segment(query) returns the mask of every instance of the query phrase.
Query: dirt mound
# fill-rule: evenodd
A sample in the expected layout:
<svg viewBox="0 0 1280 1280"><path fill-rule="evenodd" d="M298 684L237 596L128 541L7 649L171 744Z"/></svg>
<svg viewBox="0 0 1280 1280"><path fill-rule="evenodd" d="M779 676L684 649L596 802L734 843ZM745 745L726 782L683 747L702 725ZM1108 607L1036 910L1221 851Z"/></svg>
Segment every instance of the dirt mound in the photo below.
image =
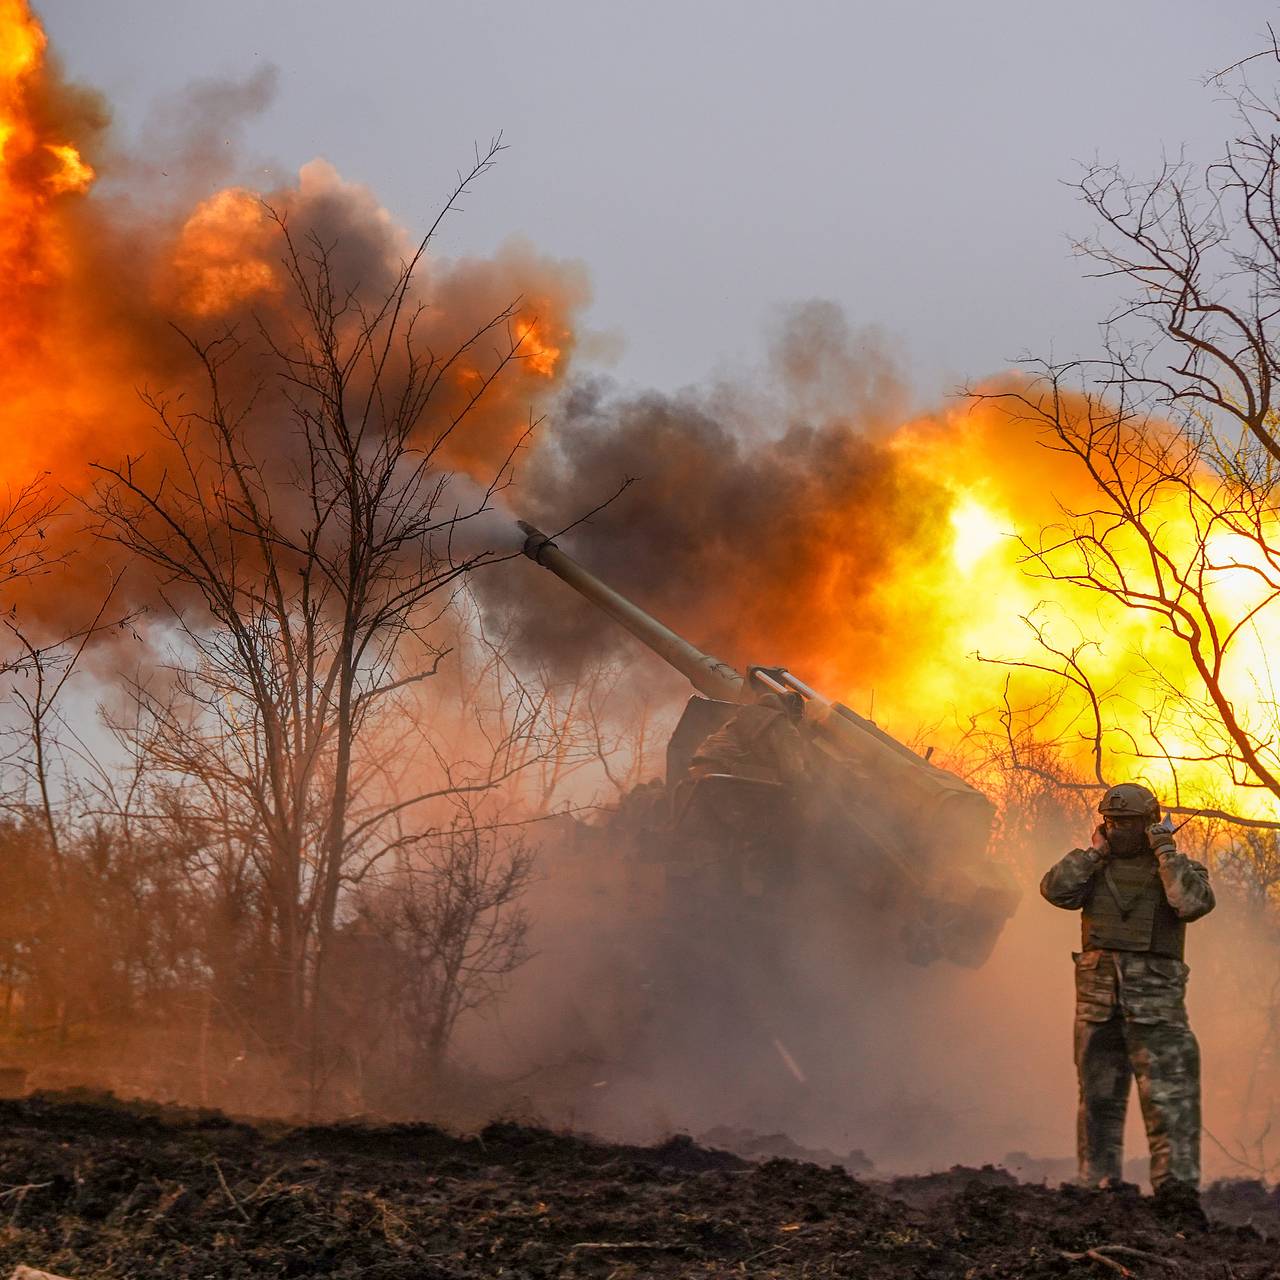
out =
<svg viewBox="0 0 1280 1280"><path fill-rule="evenodd" d="M360 1276L361 1280L509 1276L526 1278L728 1276L991 1277L1210 1276L1249 1280L1275 1274L1275 1247L1249 1222L1275 1214L1275 1195L1260 1187L1215 1188L1205 1202L1235 1208L1205 1229L1161 1217L1153 1201L1132 1189L1101 1193L1018 1184L1004 1171L962 1169L880 1185L858 1181L844 1170L779 1159L756 1165L679 1137L655 1148L615 1146L512 1124L497 1124L465 1137L422 1124L390 1127L246 1125L216 1115L137 1107L101 1100L39 1097L0 1104L0 1272L20 1262L74 1277Z"/></svg>
<svg viewBox="0 0 1280 1280"><path fill-rule="evenodd" d="M698 1138L703 1145L731 1152L755 1162L771 1158L783 1158L830 1166L837 1165L852 1174L865 1177L873 1174L874 1164L860 1149L841 1154L827 1149L805 1148L783 1133L758 1134L753 1130L722 1125L707 1131Z"/></svg>

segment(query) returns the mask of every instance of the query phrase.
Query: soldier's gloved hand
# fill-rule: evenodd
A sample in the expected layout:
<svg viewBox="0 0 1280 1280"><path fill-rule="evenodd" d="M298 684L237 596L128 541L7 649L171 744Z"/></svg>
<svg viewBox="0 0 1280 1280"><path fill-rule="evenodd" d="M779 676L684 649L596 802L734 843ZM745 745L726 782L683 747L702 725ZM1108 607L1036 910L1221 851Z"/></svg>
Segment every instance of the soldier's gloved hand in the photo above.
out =
<svg viewBox="0 0 1280 1280"><path fill-rule="evenodd" d="M1104 824L1100 824L1093 830L1091 841L1091 850L1102 859L1110 856L1110 846L1106 836Z"/></svg>
<svg viewBox="0 0 1280 1280"><path fill-rule="evenodd" d="M1174 828L1170 814L1166 813L1162 820L1151 825L1147 829L1147 835L1152 851L1158 857L1167 855L1176 851L1176 843L1174 837Z"/></svg>

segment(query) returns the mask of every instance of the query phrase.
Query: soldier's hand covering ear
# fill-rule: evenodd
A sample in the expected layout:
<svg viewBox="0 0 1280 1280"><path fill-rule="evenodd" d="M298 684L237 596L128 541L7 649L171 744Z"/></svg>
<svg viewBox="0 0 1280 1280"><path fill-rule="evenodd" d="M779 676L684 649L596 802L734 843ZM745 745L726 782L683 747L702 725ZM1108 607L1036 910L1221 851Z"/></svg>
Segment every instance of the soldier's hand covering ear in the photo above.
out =
<svg viewBox="0 0 1280 1280"><path fill-rule="evenodd" d="M1105 825L1100 823L1093 831L1091 841L1091 849L1101 857L1107 857L1110 853L1110 846L1106 836Z"/></svg>
<svg viewBox="0 0 1280 1280"><path fill-rule="evenodd" d="M1166 813L1162 820L1151 825L1147 829L1147 836L1153 852L1159 857L1176 851L1176 843L1174 837L1174 828L1170 814Z"/></svg>

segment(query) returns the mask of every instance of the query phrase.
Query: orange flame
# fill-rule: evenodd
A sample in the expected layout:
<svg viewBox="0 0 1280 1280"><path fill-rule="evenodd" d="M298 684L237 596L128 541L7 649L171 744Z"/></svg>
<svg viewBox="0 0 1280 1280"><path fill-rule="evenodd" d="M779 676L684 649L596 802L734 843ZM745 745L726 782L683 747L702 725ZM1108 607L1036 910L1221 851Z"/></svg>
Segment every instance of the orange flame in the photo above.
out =
<svg viewBox="0 0 1280 1280"><path fill-rule="evenodd" d="M272 222L260 196L241 187L224 190L198 205L184 223L172 255L172 269L178 292L178 305L191 314L205 316L225 313L246 302L283 292L274 259L279 257Z"/></svg>
<svg viewBox="0 0 1280 1280"><path fill-rule="evenodd" d="M85 192L96 177L94 170L83 159L74 145L47 143L44 149L57 160L58 166L46 179L50 192L56 195L71 192Z"/></svg>
<svg viewBox="0 0 1280 1280"><path fill-rule="evenodd" d="M519 325L516 332L516 340L520 356L530 369L546 378L554 377L557 364L561 355L561 347L556 345L547 338L544 328L535 321L526 321Z"/></svg>
<svg viewBox="0 0 1280 1280"><path fill-rule="evenodd" d="M368 191L346 182L322 160L303 166L296 182L266 194L233 185L180 210L139 199L132 213L94 200L95 169L84 153L101 121L85 108L87 94L67 91L45 60L47 39L26 0L0 0L0 440L0 484L23 484L33 472L52 471L60 488L84 489L88 462L147 447L151 419L138 400L142 387L170 398L191 390L192 365L169 325L232 326L255 309L276 312L289 328L300 305L289 283L281 223L289 218L301 242L317 224L330 227L325 243L353 243L360 257L355 279L388 281L408 255L408 240ZM537 298L540 320L521 322L521 357L490 385L446 445L450 461L483 475L505 457L528 423L530 400L562 373L572 336L563 315L585 299L581 279L521 246L510 246L493 259L445 264L427 259L418 278L416 337L431 352L453 351L518 298ZM439 416L449 421L488 376L488 347L444 367L437 391Z"/></svg>
<svg viewBox="0 0 1280 1280"><path fill-rule="evenodd" d="M1141 776L1170 803L1193 804L1219 805L1249 817L1275 817L1279 807L1264 789L1233 784L1182 697L1205 698L1190 650L1157 615L1128 607L1112 596L1065 579L1072 548L1052 558L1059 576L1028 560L1028 549L1048 527L1063 530L1063 510L1097 509L1100 499L1084 467L1043 446L1029 426L990 402L975 401L898 428L889 441L907 473L941 488L947 499L947 517L872 590L858 611L831 609L818 646L818 674L855 709L873 714L888 731L910 740L928 726L925 740L944 751L959 748L977 720L994 731L1007 690L1013 712L1036 706L1034 740L1056 743L1059 754L1082 778L1093 778L1094 724L1087 692L1047 671L1063 664L1037 641L1032 625L1062 655L1080 647L1080 666L1102 699L1103 766L1110 780ZM1270 600L1272 571L1261 545L1236 534L1211 533L1206 574L1198 580L1221 635L1246 620L1221 658L1221 685L1240 718L1264 742L1274 739L1272 656L1280 650L1280 602ZM1186 492L1154 497L1147 517L1176 562L1191 563L1205 531L1191 516ZM1151 554L1136 532L1118 534L1111 543L1128 581L1139 590L1156 590ZM1279 512L1270 518L1269 546L1280 542ZM1220 482L1206 471L1199 482L1205 495ZM833 551L814 547L817 563L833 561ZM867 617L875 619L879 634L867 634Z"/></svg>
<svg viewBox="0 0 1280 1280"><path fill-rule="evenodd" d="M61 196L86 191L94 177L93 169L83 160L76 146L66 138L45 134L34 109L47 39L24 0L0 0L0 274L8 316L7 331L18 328L13 290L51 279L66 254L52 208Z"/></svg>
<svg viewBox="0 0 1280 1280"><path fill-rule="evenodd" d="M0 0L0 432L4 451L0 458L0 483L23 484L33 472L56 465L73 422L101 404L92 384L111 381L111 375L87 375L84 366L115 344L91 340L81 331L76 300L67 293L80 254L73 225L75 208L93 183L94 169L82 156L79 145L49 121L65 119L75 113L49 110L51 89L44 62L46 38L25 0Z"/></svg>
<svg viewBox="0 0 1280 1280"><path fill-rule="evenodd" d="M4 0L0 5L0 85L4 85L4 96L8 100L13 85L40 64L46 44L44 32L34 20L24 0Z"/></svg>

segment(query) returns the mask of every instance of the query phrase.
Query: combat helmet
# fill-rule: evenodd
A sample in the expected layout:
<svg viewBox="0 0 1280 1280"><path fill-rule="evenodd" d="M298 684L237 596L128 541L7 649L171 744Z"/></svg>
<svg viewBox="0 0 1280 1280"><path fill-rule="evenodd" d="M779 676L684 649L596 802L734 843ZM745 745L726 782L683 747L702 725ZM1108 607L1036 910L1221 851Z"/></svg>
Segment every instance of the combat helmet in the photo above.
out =
<svg viewBox="0 0 1280 1280"><path fill-rule="evenodd" d="M1098 806L1098 812L1105 817L1142 817L1151 823L1160 820L1160 809L1156 796L1147 788L1137 783L1122 783L1110 788L1104 795Z"/></svg>

